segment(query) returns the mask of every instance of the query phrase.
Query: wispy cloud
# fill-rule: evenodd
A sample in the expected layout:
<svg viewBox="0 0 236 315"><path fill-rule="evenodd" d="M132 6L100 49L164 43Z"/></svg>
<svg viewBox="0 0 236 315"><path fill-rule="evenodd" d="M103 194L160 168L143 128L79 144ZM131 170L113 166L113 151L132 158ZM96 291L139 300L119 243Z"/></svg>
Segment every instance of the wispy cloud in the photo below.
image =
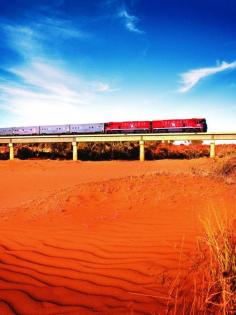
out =
<svg viewBox="0 0 236 315"><path fill-rule="evenodd" d="M220 72L221 72L232 69L236 69L236 61L229 63L223 61L223 62L215 67L202 68L198 69L191 70L185 73L181 73L182 82L182 86L177 90L181 93L185 93L191 90L198 82L206 77L211 76Z"/></svg>
<svg viewBox="0 0 236 315"><path fill-rule="evenodd" d="M119 17L122 19L128 31L133 32L138 34L142 34L145 32L141 30L135 25L138 23L139 19L135 16L128 14L127 10L123 9L119 12Z"/></svg>
<svg viewBox="0 0 236 315"><path fill-rule="evenodd" d="M21 23L22 24L15 24L14 22L4 21L0 21L0 28L3 33L7 39L8 45L18 52L22 55L31 54L33 55L42 53L42 46L46 46L55 47L55 44L60 42L64 43L65 40L73 39L74 40L79 39L83 39L89 37L88 34L80 30L68 20L64 19L52 18L45 16L38 15L34 20L31 19Z"/></svg>
<svg viewBox="0 0 236 315"><path fill-rule="evenodd" d="M4 23L4 30L7 40L8 46L24 58L20 64L5 68L4 71L8 73L8 79L1 82L0 89L0 109L3 109L12 115L16 122L24 124L43 124L85 121L89 111L93 108L94 104L98 104L102 94L115 91L106 80L102 79L84 78L82 74L76 73L76 70L69 67L58 57L53 59L45 53L45 45L44 36L41 25L32 27L23 25L10 24ZM50 31L63 36L70 37L81 36L72 28L67 28L67 30L61 30L61 22L57 22ZM46 21L51 25L53 21Z"/></svg>
<svg viewBox="0 0 236 315"><path fill-rule="evenodd" d="M47 37L51 35L54 36L58 36L64 38L82 38L88 36L88 34L83 31L80 30L68 20L48 17L39 16L37 20L35 21L33 25L36 30L42 34L42 33L46 28L47 30L47 34L45 34Z"/></svg>
<svg viewBox="0 0 236 315"><path fill-rule="evenodd" d="M109 84L101 82L97 83L95 83L96 91L99 92L112 92L120 90L117 88L111 88Z"/></svg>
<svg viewBox="0 0 236 315"><path fill-rule="evenodd" d="M99 101L101 93L111 92L116 90L110 88L109 84L101 81L88 81L61 68L51 62L47 62L44 60L25 65L19 68L8 69L12 74L18 77L18 81L9 81L3 82L0 86L0 107L17 116L20 121L25 124L30 123L40 124L53 123L61 123L77 121L85 121L86 119L83 113Z"/></svg>

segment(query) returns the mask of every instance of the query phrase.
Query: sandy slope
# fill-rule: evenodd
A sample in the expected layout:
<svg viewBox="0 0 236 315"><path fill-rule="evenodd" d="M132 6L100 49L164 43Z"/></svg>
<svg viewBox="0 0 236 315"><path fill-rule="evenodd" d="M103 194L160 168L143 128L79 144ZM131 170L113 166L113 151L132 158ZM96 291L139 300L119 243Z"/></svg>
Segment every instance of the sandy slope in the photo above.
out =
<svg viewBox="0 0 236 315"><path fill-rule="evenodd" d="M202 233L199 218L205 216L215 208L230 211L236 210L235 186L191 175L191 168L200 166L206 168L210 167L211 160L204 159L192 161L120 162L98 162L26 161L0 162L0 171L2 182L0 189L1 202L0 213L0 314L155 314L165 314L170 288L179 273L182 278L194 272L195 257L197 240Z"/></svg>

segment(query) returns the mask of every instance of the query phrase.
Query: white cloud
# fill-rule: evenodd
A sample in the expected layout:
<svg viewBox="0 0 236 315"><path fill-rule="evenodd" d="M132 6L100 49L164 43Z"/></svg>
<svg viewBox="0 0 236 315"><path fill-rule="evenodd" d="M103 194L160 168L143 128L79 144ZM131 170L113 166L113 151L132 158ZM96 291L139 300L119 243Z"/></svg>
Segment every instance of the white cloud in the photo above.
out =
<svg viewBox="0 0 236 315"><path fill-rule="evenodd" d="M82 38L88 35L80 30L76 27L68 20L64 19L52 18L45 16L38 15L33 19L21 24L15 24L14 22L8 23L10 22L1 23L1 28L10 35L20 36L24 35L26 38L33 37L36 39L42 39L46 40L47 38L51 39L51 36L55 36L65 38Z"/></svg>
<svg viewBox="0 0 236 315"><path fill-rule="evenodd" d="M101 83L98 84L97 91L101 92L105 92L110 91L110 89L109 85L101 82Z"/></svg>
<svg viewBox="0 0 236 315"><path fill-rule="evenodd" d="M78 105L81 100L78 100L77 103L72 99L64 97L65 98L61 98L55 95L49 95L42 93L35 93L22 88L17 88L19 89L9 87L5 91L8 96L8 101L5 105L5 109L10 113L12 120L9 124L10 125L14 124L19 125L30 125L57 124L61 124L79 121L83 120L85 116L82 116L83 109L81 109ZM82 104L85 106L85 103Z"/></svg>
<svg viewBox="0 0 236 315"><path fill-rule="evenodd" d="M7 45L11 47L14 50L20 55L25 58L30 58L31 56L38 55L43 52L42 51L41 42L43 38L43 33L42 35L29 26L9 24L0 24L1 29L4 31L6 37L6 41Z"/></svg>
<svg viewBox="0 0 236 315"><path fill-rule="evenodd" d="M179 92L182 93L188 92L190 90L201 80L204 78L215 74L221 72L231 69L235 69L236 67L236 61L229 63L223 61L223 62L215 67L202 68L198 69L191 70L185 73L181 74L182 81L182 85L179 89Z"/></svg>
<svg viewBox="0 0 236 315"><path fill-rule="evenodd" d="M143 34L145 32L137 28L136 23L138 22L138 18L132 15L129 15L127 11L124 9L119 12L119 17L123 19L124 22L126 27L130 32L134 32L139 34Z"/></svg>
<svg viewBox="0 0 236 315"><path fill-rule="evenodd" d="M27 59L37 56L44 54L45 48L52 52L52 47L56 50L58 44L64 44L65 40L70 40L83 39L88 37L89 35L77 29L70 21L65 19L51 18L44 16L37 16L33 19L31 19L27 22L21 24L17 24L13 22L4 21L0 21L0 30L5 34L6 40L7 45L16 51L22 56Z"/></svg>
<svg viewBox="0 0 236 315"><path fill-rule="evenodd" d="M21 64L5 69L9 75L8 80L3 80L0 86L0 108L10 115L14 124L52 124L71 122L86 122L89 113L100 101L101 92L104 93L115 91L104 79L94 81L94 79L86 79L81 75L76 73L74 69L68 68L59 58L53 60L46 55L45 48L44 35L41 30L41 26L32 28L28 26L5 24L4 30L7 36L8 45L23 57ZM73 32L67 30L66 36L76 36ZM57 30L54 32L61 32L61 30ZM65 31L62 35L65 36Z"/></svg>
<svg viewBox="0 0 236 315"><path fill-rule="evenodd" d="M111 92L116 90L110 88L109 84L97 81L88 81L61 68L57 65L48 62L44 61L37 61L17 68L9 69L10 72L18 77L18 82L14 81L3 82L0 86L0 108L3 108L12 114L17 116L19 121L25 124L30 123L42 124L71 122L76 121L81 121L81 114L86 109L89 113L89 107L93 108L99 102L101 93Z"/></svg>
<svg viewBox="0 0 236 315"><path fill-rule="evenodd" d="M46 92L51 94L55 94L59 96L75 96L75 93L73 91L75 85L79 86L81 85L80 81L78 77L74 77L65 71L61 70L57 65L57 67L51 63L42 62L38 61L33 62L33 63L18 69L11 69L11 72L17 75L25 84L30 85L37 88L40 88Z"/></svg>
<svg viewBox="0 0 236 315"><path fill-rule="evenodd" d="M95 90L98 92L113 92L121 90L118 88L111 88L109 84L101 82L96 82L95 85Z"/></svg>
<svg viewBox="0 0 236 315"><path fill-rule="evenodd" d="M49 35L54 36L65 38L82 38L87 36L87 34L86 34L80 30L79 30L73 25L72 25L70 21L65 19L60 19L45 17L39 16L37 20L32 24L34 28L35 29L42 34L45 30L46 28L47 32L45 38L49 36Z"/></svg>

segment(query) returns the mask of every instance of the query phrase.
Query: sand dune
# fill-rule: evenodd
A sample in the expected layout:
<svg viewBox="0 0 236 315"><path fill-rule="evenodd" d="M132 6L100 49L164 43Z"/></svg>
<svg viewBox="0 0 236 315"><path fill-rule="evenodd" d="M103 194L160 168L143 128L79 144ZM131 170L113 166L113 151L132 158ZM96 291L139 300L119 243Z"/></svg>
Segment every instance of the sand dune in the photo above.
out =
<svg viewBox="0 0 236 315"><path fill-rule="evenodd" d="M192 166L209 166L210 160L191 161L123 162L80 163L47 161L28 161L0 162L0 171L5 184L0 187L1 200L0 225L0 314L129 314L165 314L167 303L172 304L170 297L170 288L177 274L182 278L194 272L195 256L197 241L202 232L199 218L214 208L223 208L229 211L235 210L236 200L235 187L213 179L193 176L190 171Z"/></svg>

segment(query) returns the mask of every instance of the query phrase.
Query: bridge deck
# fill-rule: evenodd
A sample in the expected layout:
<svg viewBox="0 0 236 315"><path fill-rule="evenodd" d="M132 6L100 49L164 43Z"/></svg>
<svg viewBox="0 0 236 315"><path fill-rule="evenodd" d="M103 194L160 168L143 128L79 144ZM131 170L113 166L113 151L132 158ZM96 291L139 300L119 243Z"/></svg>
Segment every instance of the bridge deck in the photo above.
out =
<svg viewBox="0 0 236 315"><path fill-rule="evenodd" d="M0 143L26 143L65 142L70 142L74 141L79 142L105 142L128 141L163 141L167 140L180 141L203 140L236 140L236 132L210 132L206 133L174 133L152 134L107 134L85 135L48 135L13 136L0 136Z"/></svg>

